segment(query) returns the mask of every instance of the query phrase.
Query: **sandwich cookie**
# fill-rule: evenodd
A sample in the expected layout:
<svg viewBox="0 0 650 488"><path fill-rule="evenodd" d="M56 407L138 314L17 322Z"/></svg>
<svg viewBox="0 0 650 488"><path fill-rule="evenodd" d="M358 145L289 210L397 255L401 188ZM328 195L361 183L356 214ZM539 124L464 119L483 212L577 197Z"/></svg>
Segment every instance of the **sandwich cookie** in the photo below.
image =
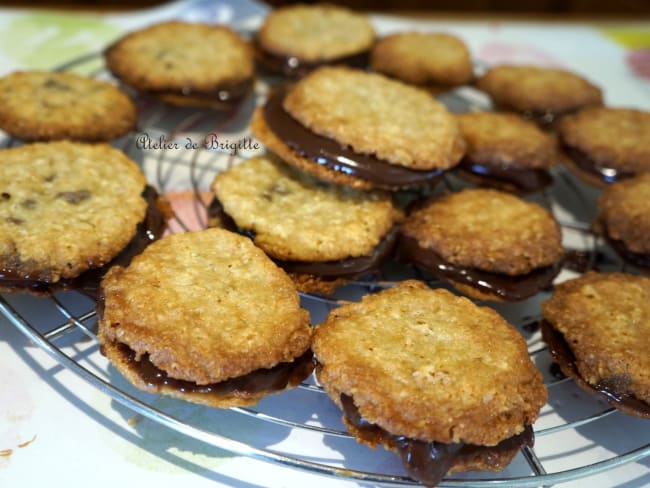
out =
<svg viewBox="0 0 650 488"><path fill-rule="evenodd" d="M322 180L359 189L386 189L391 190L435 184L444 172L458 164L463 154L464 145L457 123L451 114L427 92L387 78L379 74L338 67L323 67L303 78L287 91L279 89L273 92L264 106L258 108L254 114L251 127L256 137L270 150L292 165Z"/></svg>
<svg viewBox="0 0 650 488"><path fill-rule="evenodd" d="M492 309L477 306L464 297L457 297L443 289L431 290L420 282L411 280L400 283L397 287L364 297L361 302L345 305L332 311L323 323L315 328L312 348L315 356L317 379L330 397L343 411L343 422L356 440L373 448L380 445L399 454L409 475L429 486L436 486L446 473L473 470L499 471L505 467L523 445L533 445L532 427L548 395L541 376L529 359L526 343L518 331Z"/></svg>
<svg viewBox="0 0 650 488"><path fill-rule="evenodd" d="M106 64L111 72L128 86L143 94L152 96L172 105L219 109L230 109L235 107L252 91L254 72L254 57L252 47L229 28L224 26L176 21L170 21L153 25L128 34L111 45L105 53Z"/></svg>
<svg viewBox="0 0 650 488"><path fill-rule="evenodd" d="M211 208L217 224L251 237L255 243L294 279L300 291L330 293L339 285L351 279L377 270L392 254L397 238L397 225L403 215L394 205L391 195L380 191L366 192L324 183L285 164L273 156L254 157L217 175L212 186L216 198Z"/></svg>
<svg viewBox="0 0 650 488"><path fill-rule="evenodd" d="M215 407L228 407L254 404L267 395L280 392L297 385L311 373L313 366L309 349L311 334L308 312L300 307L298 293L291 279L247 238L221 228L168 235L150 246L127 267L112 267L102 282L103 304L99 311L99 338L101 350L119 372L140 389Z"/></svg>
<svg viewBox="0 0 650 488"><path fill-rule="evenodd" d="M448 282L461 292L477 299L501 301L519 301L530 297L550 286L561 269L564 252L561 241L561 228L550 213L539 205L521 199L511 194L491 189L469 189L460 192L431 198L421 204L407 218L400 229L399 253L400 259L413 264Z"/></svg>
<svg viewBox="0 0 650 488"><path fill-rule="evenodd" d="M563 373L573 378L577 385L604 398L614 407L626 414L650 419L650 305L650 278L620 273L602 273L590 272L577 278L562 283L556 287L551 299L542 304L543 319L542 334L554 359L559 365Z"/></svg>

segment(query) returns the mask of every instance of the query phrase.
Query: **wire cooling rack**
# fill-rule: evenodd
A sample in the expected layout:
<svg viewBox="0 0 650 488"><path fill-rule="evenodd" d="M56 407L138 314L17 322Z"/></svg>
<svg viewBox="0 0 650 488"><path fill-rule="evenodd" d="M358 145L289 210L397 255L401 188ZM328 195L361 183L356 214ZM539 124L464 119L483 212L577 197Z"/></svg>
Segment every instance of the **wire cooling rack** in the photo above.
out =
<svg viewBox="0 0 650 488"><path fill-rule="evenodd" d="M253 408L211 409L211 421L190 420L202 416L178 416L148 394L144 394L123 381L98 352L94 301L78 292L65 292L46 298L17 295L0 295L0 312L29 339L63 365L132 412L209 445L237 454L334 478L391 486L419 485L406 476L396 456L381 450L373 451L357 444L345 431L337 409L312 377L294 390L265 399ZM530 356L544 376L550 397L534 427L536 442L534 448L524 447L508 468L499 473L466 473L448 477L438 486L459 487L517 487L548 486L592 475L650 456L650 431L647 421L622 415L603 400L580 390L554 367L537 326L540 302L548 297L548 291L519 304L491 305L515 325L527 340ZM170 225L174 233L205 226L210 184L215 174L260 150L250 138L246 128L252 111L274 80L257 82L254 94L238 109L223 114L171 108L150 100L138 100L141 116L139 131L115 143L140 164L150 183L171 199L176 215ZM550 209L562 225L564 242L570 259L559 280L591 269L632 271L590 232L598 191L582 184L561 167L554 169L554 184L548 191L530 198ZM332 297L302 295L302 303L311 312L313 324L319 323L331 309L412 276L427 281L433 288L446 286L408 267L389 264L379 273L344 286ZM486 99L470 89L460 89L441 98L453 112L490 108ZM72 70L108 79L99 54L92 54L62 66L60 70ZM467 185L461 180L449 174L437 191L455 191ZM300 450L267 439L299 438ZM16 145L20 142L5 137L3 146ZM208 408L188 403L184 408L200 410Z"/></svg>

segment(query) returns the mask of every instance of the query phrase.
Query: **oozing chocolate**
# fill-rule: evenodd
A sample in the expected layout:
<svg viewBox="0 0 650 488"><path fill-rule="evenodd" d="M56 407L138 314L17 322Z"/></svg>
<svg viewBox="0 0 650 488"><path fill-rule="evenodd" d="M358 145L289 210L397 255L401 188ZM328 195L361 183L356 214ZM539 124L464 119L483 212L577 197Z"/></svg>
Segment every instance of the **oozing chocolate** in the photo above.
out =
<svg viewBox="0 0 650 488"><path fill-rule="evenodd" d="M543 320L541 324L542 338L547 344L552 357L559 365L562 372L573 379L576 383L584 389L605 398L611 405L629 414L650 419L650 404L636 397L627 391L627 386L624 378L613 378L612 380L593 385L583 379L576 365L576 358L564 336L547 321Z"/></svg>
<svg viewBox="0 0 650 488"><path fill-rule="evenodd" d="M340 398L346 420L357 429L360 435L374 442L390 445L397 450L410 477L431 486L437 485L452 466L464 459L483 453L486 459L492 462L497 454L515 451L525 445L533 447L534 439L533 429L527 425L522 433L504 440L495 446L482 446L460 443L447 444L436 442L428 442L389 433L382 428L363 419L350 396L341 393ZM503 466L493 465L494 469L499 469Z"/></svg>
<svg viewBox="0 0 650 488"><path fill-rule="evenodd" d="M111 266L116 265L126 266L134 257L140 253L152 242L162 236L166 226L166 219L157 205L158 193L153 187L147 186L142 194L147 202L147 209L144 220L137 227L135 236L123 250L107 264L97 266L95 263L89 262L90 268L75 278L64 279L54 282L50 282L47 276L40 276L35 274L23 275L12 269L0 269L0 287L6 290L25 291L41 294L45 294L63 290L80 290L96 298L101 279Z"/></svg>
<svg viewBox="0 0 650 488"><path fill-rule="evenodd" d="M611 183L634 176L633 172L602 165L598 163L591 158L584 152L572 146L564 144L563 149L564 151L571 160L579 169L597 177L605 183Z"/></svg>
<svg viewBox="0 0 650 488"><path fill-rule="evenodd" d="M461 160L460 169L468 172L479 177L489 183L498 186L504 183L514 186L518 190L524 192L537 192L548 186L552 183L552 178L549 172L543 169L524 169L511 164L478 164L473 162L470 158L466 157Z"/></svg>
<svg viewBox="0 0 650 488"><path fill-rule="evenodd" d="M443 170L437 169L423 171L410 169L403 166L395 165L371 155L358 153L332 139L318 135L307 129L284 110L282 105L285 94L285 90L276 90L270 96L264 107L264 114L265 122L273 133L301 157L308 159L331 170L342 173L371 182L376 188L393 189L412 187L435 183L443 175Z"/></svg>
<svg viewBox="0 0 650 488"><path fill-rule="evenodd" d="M445 260L432 250L421 248L416 239L402 234L399 239L398 254L401 259L412 263L425 269L437 277L445 281L449 280L469 285L479 290L499 297L508 301L519 301L530 297L550 286L562 267L562 262L533 270L529 273L519 276L511 276L504 274L486 272L475 268L469 268L456 265Z"/></svg>
<svg viewBox="0 0 650 488"><path fill-rule="evenodd" d="M148 354L144 354L137 361L135 352L128 346L121 343L116 343L118 350L128 364L140 377L146 384L154 386L166 386L187 393L197 393L206 395L225 396L238 396L242 397L251 396L262 393L270 393L282 391L289 386L295 386L299 384L309 376L313 370L312 352L308 351L291 362L284 362L268 369L259 369L245 375L216 383L200 385L190 381L181 380L169 377L166 372L155 366L150 360Z"/></svg>

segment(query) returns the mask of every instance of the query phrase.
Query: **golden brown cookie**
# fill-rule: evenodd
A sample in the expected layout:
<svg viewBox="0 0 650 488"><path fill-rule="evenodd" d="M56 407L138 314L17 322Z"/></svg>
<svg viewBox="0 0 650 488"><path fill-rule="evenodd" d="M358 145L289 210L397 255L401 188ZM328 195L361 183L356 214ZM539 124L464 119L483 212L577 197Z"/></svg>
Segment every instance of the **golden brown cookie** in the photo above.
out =
<svg viewBox="0 0 650 488"><path fill-rule="evenodd" d="M559 117L587 106L602 105L602 94L599 88L575 73L566 70L525 65L499 65L490 69L477 80L477 87L488 94L499 109L521 113L544 126L553 125Z"/></svg>
<svg viewBox="0 0 650 488"><path fill-rule="evenodd" d="M176 21L167 21L128 34L111 45L105 54L107 65L111 72L126 84L144 94L155 96L172 105L218 108L230 108L236 105L251 91L254 72L254 59L252 47L229 28L224 26Z"/></svg>
<svg viewBox="0 0 650 488"><path fill-rule="evenodd" d="M137 110L133 101L113 84L71 73L39 71L17 71L0 78L0 128L11 135L26 141L45 141L66 139L78 141L93 142L108 141L122 136L133 130L137 122Z"/></svg>
<svg viewBox="0 0 650 488"><path fill-rule="evenodd" d="M261 248L282 267L296 277L301 291L318 291L331 292L329 283L341 284L341 278L350 278L376 270L391 254L396 235L394 228L403 215L394 205L391 195L384 192L367 192L326 184L287 165L270 155L249 159L216 176L212 188L225 215L231 219L235 229L252 236L256 245Z"/></svg>
<svg viewBox="0 0 650 488"><path fill-rule="evenodd" d="M502 470L524 441L526 431L535 421L547 395L541 376L529 359L526 343L522 336L494 310L474 305L471 301L441 289L431 290L419 281L406 281L394 288L364 297L361 302L345 305L332 311L323 323L315 328L312 347L317 363L317 377L332 400L344 410L344 422L356 439L373 447L380 444L401 454L410 475L433 487L451 465L451 471L477 469ZM462 452L471 445L482 452L474 460L465 459ZM491 456L487 446L500 446L503 456ZM509 450L501 443L521 435ZM413 453L410 464L405 458L408 449Z"/></svg>
<svg viewBox="0 0 650 488"><path fill-rule="evenodd" d="M0 288L4 291L27 291L42 292L59 287L74 287L74 280L82 278L82 273L101 268L110 262L145 229L141 228L147 214L148 204L143 194L146 182L138 166L120 151L106 144L90 144L62 142L38 143L0 150L0 267L1 271ZM154 231L159 235L163 229Z"/></svg>
<svg viewBox="0 0 650 488"><path fill-rule="evenodd" d="M473 68L469 51L465 44L460 38L446 33L420 32L405 32L390 35L383 38L374 46L371 55L371 66L374 70L408 83L417 85L435 92L442 92L454 87L470 83L474 79Z"/></svg>
<svg viewBox="0 0 650 488"><path fill-rule="evenodd" d="M463 155L464 145L456 121L446 109L426 92L378 74L337 67L325 67L315 71L295 84L286 94L280 90L273 93L265 105L256 112L251 126L256 136L271 150L293 165L323 180L362 189L375 188L394 189L425 185L437 180L443 172L455 166Z"/></svg>
<svg viewBox="0 0 650 488"><path fill-rule="evenodd" d="M598 201L599 212L594 226L597 232L605 236L614 249L628 262L640 267L650 269L650 172L635 177L613 183L604 190Z"/></svg>
<svg viewBox="0 0 650 488"><path fill-rule="evenodd" d="M558 159L556 138L544 132L533 123L513 113L483 112L470 112L456 115L467 146L466 153L459 167L460 174L466 178L481 185L491 186L504 190L519 192L536 192L551 184L552 180L549 170Z"/></svg>
<svg viewBox="0 0 650 488"><path fill-rule="evenodd" d="M602 273L590 272L577 278L564 282L557 286L551 299L542 304L544 322L543 335L553 356L565 374L574 378L578 385L607 399L611 405L627 414L650 418L650 314L650 278L621 273Z"/></svg>
<svg viewBox="0 0 650 488"><path fill-rule="evenodd" d="M294 386L311 373L309 347L311 334L308 312L300 307L298 293L290 278L247 238L220 228L169 235L151 245L127 267L113 267L102 281L104 305L99 324L99 337L102 350L120 372L138 388L212 406L223 407L254 404L265 396Z"/></svg>
<svg viewBox="0 0 650 488"><path fill-rule="evenodd" d="M317 67L328 64L343 64L364 68L368 63L368 56L375 39L374 29L366 16L343 7L325 4L306 5L298 4L275 9L266 17L257 34L258 55L264 66L273 72L291 76L303 76Z"/></svg>
<svg viewBox="0 0 650 488"><path fill-rule="evenodd" d="M465 294L481 299L516 301L530 297L550 285L560 270L563 251L560 226L549 212L538 205L519 198L511 194L490 189L468 189L457 193L440 195L424 202L409 215L401 227L399 253L402 259L425 269L438 278L448 281Z"/></svg>
<svg viewBox="0 0 650 488"><path fill-rule="evenodd" d="M558 131L564 152L569 156L573 164L572 168L589 183L601 186L642 173L650 173L650 112L633 109L601 107L591 107L566 117L559 124Z"/></svg>

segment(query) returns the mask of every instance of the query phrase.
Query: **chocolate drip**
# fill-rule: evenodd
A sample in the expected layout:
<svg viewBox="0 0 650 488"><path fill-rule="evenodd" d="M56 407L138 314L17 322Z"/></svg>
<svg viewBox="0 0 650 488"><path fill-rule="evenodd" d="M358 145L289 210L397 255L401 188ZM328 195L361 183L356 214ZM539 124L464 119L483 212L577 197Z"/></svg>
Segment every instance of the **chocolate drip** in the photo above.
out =
<svg viewBox="0 0 650 488"><path fill-rule="evenodd" d="M157 206L158 193L153 187L147 186L142 194L147 202L147 209L144 221L137 226L136 233L134 237L120 253L107 264L95 267L94 263L89 263L90 268L75 278L63 279L52 283L47 278L33 275L25 276L11 269L0 269L0 286L6 289L11 289L27 291L39 294L45 294L65 290L80 290L97 299L99 284L104 274L114 265L127 266L134 257L139 254L152 242L161 237L166 227L166 219Z"/></svg>
<svg viewBox="0 0 650 488"><path fill-rule="evenodd" d="M543 340L548 344L551 355L558 364L562 372L573 379L579 386L588 391L604 397L612 406L619 409L628 414L650 419L650 404L638 398L626 391L627 383L623 378L604 381L595 385L590 384L583 378L578 370L575 357L568 343L561 332L557 331L548 321L542 321L541 327Z"/></svg>
<svg viewBox="0 0 650 488"><path fill-rule="evenodd" d="M492 457L500 453L513 451L525 445L532 446L534 442L534 435L531 427L527 425L522 433L504 440L495 446L481 446L462 443L447 444L438 442L428 442L390 433L378 426L363 419L350 396L341 393L340 400L346 420L357 429L360 435L378 443L390 445L398 452L410 477L431 486L437 485L452 466L466 458L475 456L482 453Z"/></svg>
<svg viewBox="0 0 650 488"><path fill-rule="evenodd" d="M278 90L271 94L264 108L264 115L266 123L272 132L288 146L299 155L331 170L368 181L379 188L392 189L411 187L436 183L443 173L441 169L425 170L415 170L391 163L371 155L358 153L332 139L318 135L307 129L286 112L282 105L285 94L284 90Z"/></svg>
<svg viewBox="0 0 650 488"><path fill-rule="evenodd" d="M515 186L517 190L524 192L537 192L548 186L552 183L552 178L549 172L543 169L526 169L514 166L511 164L477 164L467 157L461 160L460 167L464 170L479 177L494 186L499 186L505 183Z"/></svg>
<svg viewBox="0 0 650 488"><path fill-rule="evenodd" d="M509 301L516 301L528 298L550 286L562 267L561 262L541 268L520 276L511 276L504 274L486 272L478 269L459 266L446 261L434 251L421 248L416 239L402 234L398 246L398 253L401 258L425 269L437 277L446 281L450 280L462 283Z"/></svg>
<svg viewBox="0 0 650 488"><path fill-rule="evenodd" d="M309 376L313 370L312 352L308 351L291 362L284 362L267 369L259 369L245 375L216 383L202 385L189 381L181 380L169 377L166 372L155 366L150 360L148 354L141 355L140 359L135 359L136 353L126 345L121 343L117 343L117 348L127 362L146 384L157 387L164 386L169 387L185 393L195 393L220 396L239 396L244 397L264 393L270 393L282 391L289 386L295 386Z"/></svg>
<svg viewBox="0 0 650 488"><path fill-rule="evenodd" d="M634 176L633 172L606 166L598 163L591 158L584 152L577 148L564 144L563 149L564 151L576 165L580 169L597 177L605 183L613 183L620 180L630 178Z"/></svg>

